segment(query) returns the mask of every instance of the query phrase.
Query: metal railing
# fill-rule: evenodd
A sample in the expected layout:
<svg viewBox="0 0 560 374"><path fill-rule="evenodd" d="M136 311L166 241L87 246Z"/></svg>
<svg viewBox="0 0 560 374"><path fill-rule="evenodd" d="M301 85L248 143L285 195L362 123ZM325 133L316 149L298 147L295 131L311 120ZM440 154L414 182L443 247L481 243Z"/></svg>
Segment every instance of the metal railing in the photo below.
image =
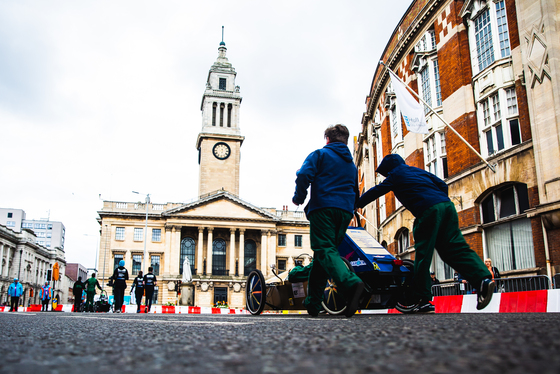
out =
<svg viewBox="0 0 560 374"><path fill-rule="evenodd" d="M493 279L497 286L495 292L515 292L526 291L545 290L553 288L549 277L545 275L534 275L536 276L518 277ZM469 283L453 282L451 283L444 283L432 286L432 292L433 296L463 295L476 293L476 289Z"/></svg>

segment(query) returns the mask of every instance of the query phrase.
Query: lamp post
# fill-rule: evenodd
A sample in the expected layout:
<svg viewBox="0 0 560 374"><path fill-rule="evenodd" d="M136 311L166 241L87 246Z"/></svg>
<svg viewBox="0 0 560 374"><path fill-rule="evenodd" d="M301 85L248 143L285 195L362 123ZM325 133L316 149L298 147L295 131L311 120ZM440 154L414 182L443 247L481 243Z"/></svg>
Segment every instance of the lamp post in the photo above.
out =
<svg viewBox="0 0 560 374"><path fill-rule="evenodd" d="M148 223L148 205L150 202L150 194L146 194L146 216L145 223L144 244L144 251L143 258L144 256L143 263L143 272L145 275L148 271L147 247L146 245L147 241L147 237L148 231L147 233ZM140 194L139 192L133 191L132 192L136 194Z"/></svg>

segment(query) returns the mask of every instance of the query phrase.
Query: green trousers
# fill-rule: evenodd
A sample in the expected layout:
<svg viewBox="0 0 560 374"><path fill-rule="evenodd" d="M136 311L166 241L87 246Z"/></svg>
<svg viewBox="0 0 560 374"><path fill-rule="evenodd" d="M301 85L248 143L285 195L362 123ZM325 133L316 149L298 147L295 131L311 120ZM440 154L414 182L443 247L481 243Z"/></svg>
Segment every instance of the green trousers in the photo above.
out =
<svg viewBox="0 0 560 374"><path fill-rule="evenodd" d="M343 210L334 208L326 208L314 212L308 217L310 222L310 235L311 247L314 252L314 258L309 276L308 285L308 295L304 302L308 310L313 310L319 312L322 308L321 303L324 297L324 291L327 284L327 279L332 278L343 294L357 283L361 281L359 277L349 270L340 256L337 248L344 238L348 225L352 218L352 214Z"/></svg>
<svg viewBox="0 0 560 374"><path fill-rule="evenodd" d="M96 292L95 291L91 292L87 291L86 294L87 295L85 309L87 311L93 311L93 307L94 297L96 294Z"/></svg>
<svg viewBox="0 0 560 374"><path fill-rule="evenodd" d="M458 215L452 202L444 202L435 205L425 211L423 215L414 221L413 234L415 242L414 283L415 294L423 300L432 300L431 285L431 279L429 273L434 251L436 249L441 259L464 277L474 288L478 288L483 279L491 276L480 257L472 250L466 242L459 228L458 221Z"/></svg>

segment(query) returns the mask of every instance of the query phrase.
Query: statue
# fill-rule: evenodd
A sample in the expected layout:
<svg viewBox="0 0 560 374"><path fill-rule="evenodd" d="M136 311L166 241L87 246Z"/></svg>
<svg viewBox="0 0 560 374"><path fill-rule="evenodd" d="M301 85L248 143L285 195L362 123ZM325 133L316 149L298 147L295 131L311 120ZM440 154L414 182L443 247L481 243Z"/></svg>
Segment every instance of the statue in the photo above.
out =
<svg viewBox="0 0 560 374"><path fill-rule="evenodd" d="M191 271L190 264L188 257L185 257L183 264L183 275L182 282L185 283L190 283L192 280L192 275Z"/></svg>

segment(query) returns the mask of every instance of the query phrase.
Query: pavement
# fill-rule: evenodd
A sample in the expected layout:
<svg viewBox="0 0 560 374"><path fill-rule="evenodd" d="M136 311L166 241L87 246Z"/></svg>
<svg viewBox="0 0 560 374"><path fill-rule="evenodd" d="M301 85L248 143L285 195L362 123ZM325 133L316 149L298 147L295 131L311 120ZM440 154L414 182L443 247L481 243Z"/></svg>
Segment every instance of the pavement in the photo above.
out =
<svg viewBox="0 0 560 374"><path fill-rule="evenodd" d="M463 373L560 373L560 341L559 337L560 313L529 313L501 314L357 315L349 319L338 316L321 316L314 318L303 315L161 315L60 313L54 312L28 313L0 313L0 373L165 373Z"/></svg>

